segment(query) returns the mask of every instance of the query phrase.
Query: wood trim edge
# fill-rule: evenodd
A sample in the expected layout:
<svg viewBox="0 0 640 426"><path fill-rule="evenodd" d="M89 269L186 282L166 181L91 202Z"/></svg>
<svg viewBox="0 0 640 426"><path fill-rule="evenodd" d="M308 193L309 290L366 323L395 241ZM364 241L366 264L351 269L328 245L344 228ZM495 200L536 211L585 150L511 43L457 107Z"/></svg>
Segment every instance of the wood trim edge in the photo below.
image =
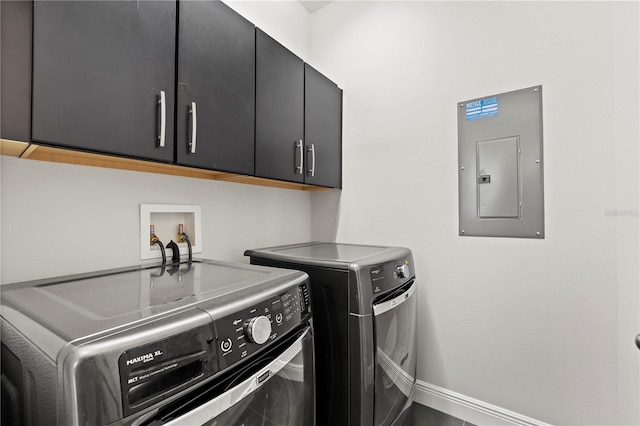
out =
<svg viewBox="0 0 640 426"><path fill-rule="evenodd" d="M333 189L304 184L288 182L210 170L193 168L171 164L157 163L148 161L117 157L38 145L30 143L5 139L0 139L0 151L1 155L16 157L23 159L107 168L169 175L221 181L236 183L306 191L328 191Z"/></svg>

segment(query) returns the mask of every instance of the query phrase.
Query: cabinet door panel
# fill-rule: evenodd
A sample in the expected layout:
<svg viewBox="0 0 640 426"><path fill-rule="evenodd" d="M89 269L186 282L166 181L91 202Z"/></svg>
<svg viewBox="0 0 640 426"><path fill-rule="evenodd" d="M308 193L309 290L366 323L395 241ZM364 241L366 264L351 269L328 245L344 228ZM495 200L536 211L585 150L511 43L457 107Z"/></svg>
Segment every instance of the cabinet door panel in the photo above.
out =
<svg viewBox="0 0 640 426"><path fill-rule="evenodd" d="M177 132L177 163L205 168L252 175L254 170L255 61L255 26L224 4L218 1L187 1L179 4ZM196 103L197 118L196 123L197 132L195 153L192 153L193 121L190 113L192 102Z"/></svg>
<svg viewBox="0 0 640 426"><path fill-rule="evenodd" d="M1 103L0 112L0 136L4 139L10 139L27 142L31 140L30 134L31 130L31 57L32 35L32 3L25 1L1 1L0 6L1 30L0 79L1 83L0 94Z"/></svg>
<svg viewBox="0 0 640 426"><path fill-rule="evenodd" d="M33 69L32 141L88 150L165 161L173 161L176 3L168 1L125 2L121 1L36 1L34 6ZM165 148L159 147L162 108L159 104L161 90L165 92L166 113Z"/></svg>
<svg viewBox="0 0 640 426"><path fill-rule="evenodd" d="M296 148L296 143L303 140L304 112L304 72L303 61L259 29L256 29L256 175L261 177L298 182L303 182L304 174L296 173L296 166L300 164L301 153L300 148Z"/></svg>
<svg viewBox="0 0 640 426"><path fill-rule="evenodd" d="M305 141L307 161L306 162L305 183L336 188L341 188L341 175L342 167L341 156L342 92L333 82L305 63ZM313 169L313 174L309 171Z"/></svg>

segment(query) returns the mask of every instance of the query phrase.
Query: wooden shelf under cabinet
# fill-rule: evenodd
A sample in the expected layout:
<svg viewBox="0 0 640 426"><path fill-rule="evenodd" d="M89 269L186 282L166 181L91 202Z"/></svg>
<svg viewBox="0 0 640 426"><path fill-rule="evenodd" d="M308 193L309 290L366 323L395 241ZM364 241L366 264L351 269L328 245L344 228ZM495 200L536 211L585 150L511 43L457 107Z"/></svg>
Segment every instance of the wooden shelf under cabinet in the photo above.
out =
<svg viewBox="0 0 640 426"><path fill-rule="evenodd" d="M29 143L4 139L0 139L0 151L1 155L16 157L23 159L81 165L116 169L187 177L222 181L297 190L312 191L325 191L331 188L268 179L222 172L187 167L111 156L51 147Z"/></svg>

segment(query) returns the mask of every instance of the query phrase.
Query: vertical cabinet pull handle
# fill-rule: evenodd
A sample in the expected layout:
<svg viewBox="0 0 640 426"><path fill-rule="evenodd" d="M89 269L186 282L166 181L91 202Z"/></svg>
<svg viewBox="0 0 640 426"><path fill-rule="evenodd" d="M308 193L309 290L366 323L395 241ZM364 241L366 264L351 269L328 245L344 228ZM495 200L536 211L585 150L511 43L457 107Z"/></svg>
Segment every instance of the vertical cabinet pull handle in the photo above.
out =
<svg viewBox="0 0 640 426"><path fill-rule="evenodd" d="M165 148L166 122L166 95L165 91L160 91L158 103L160 107L160 128L158 138L158 143L160 148Z"/></svg>
<svg viewBox="0 0 640 426"><path fill-rule="evenodd" d="M189 143L190 151L191 155L196 153L197 133L197 116L196 103L192 101L189 113L190 112L192 123L191 139Z"/></svg>
<svg viewBox="0 0 640 426"><path fill-rule="evenodd" d="M300 158L299 165L295 167L295 174L303 174L304 166L304 158L303 141L301 140L297 140L299 141L295 141L295 146L294 151L298 149L299 149L300 153Z"/></svg>
<svg viewBox="0 0 640 426"><path fill-rule="evenodd" d="M308 176L314 177L315 175L315 162L316 158L315 153L315 148L314 144L310 144L312 145L308 148L308 150L311 154L311 167L307 172Z"/></svg>

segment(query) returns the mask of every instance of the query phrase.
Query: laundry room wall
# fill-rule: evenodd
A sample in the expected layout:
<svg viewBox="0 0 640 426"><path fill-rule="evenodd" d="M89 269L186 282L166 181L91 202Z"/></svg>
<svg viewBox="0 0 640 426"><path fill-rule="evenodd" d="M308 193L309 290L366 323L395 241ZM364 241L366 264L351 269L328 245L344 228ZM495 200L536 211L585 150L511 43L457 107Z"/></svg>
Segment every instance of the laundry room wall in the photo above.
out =
<svg viewBox="0 0 640 426"><path fill-rule="evenodd" d="M419 331L418 400L469 421L477 414L477 424L638 424L638 382L624 377L638 377L637 351L628 332L638 326L638 3L574 2L495 2L337 1L309 15L297 1L231 1L227 3L344 88L343 145L343 190L309 194L304 192L177 177L22 160L0 157L1 283L129 265L139 262L139 203L201 204L203 213L204 257L244 262L244 248L316 239L403 246L413 249L419 281ZM465 237L457 236L457 101L538 85L543 84L546 239L538 240Z"/></svg>
<svg viewBox="0 0 640 426"><path fill-rule="evenodd" d="M310 240L310 194L306 192L162 175L25 160L2 156L0 160L1 229L1 284L7 283L140 264L139 204L143 203L176 204L196 204L202 207L203 257L222 260L248 262L243 255L244 249ZM275 2L268 7L262 2L230 2L241 14L302 57L308 56L309 41L308 12L297 2Z"/></svg>
<svg viewBox="0 0 640 426"><path fill-rule="evenodd" d="M638 424L638 354L632 342L640 324L638 300L638 3L576 2L337 2L312 14L311 57L344 89L343 146L344 163L343 192L312 195L312 238L410 247L414 254L419 285L418 326L418 401L478 424L533 424L584 425ZM545 203L546 239L458 237L457 102L528 87L543 85Z"/></svg>

